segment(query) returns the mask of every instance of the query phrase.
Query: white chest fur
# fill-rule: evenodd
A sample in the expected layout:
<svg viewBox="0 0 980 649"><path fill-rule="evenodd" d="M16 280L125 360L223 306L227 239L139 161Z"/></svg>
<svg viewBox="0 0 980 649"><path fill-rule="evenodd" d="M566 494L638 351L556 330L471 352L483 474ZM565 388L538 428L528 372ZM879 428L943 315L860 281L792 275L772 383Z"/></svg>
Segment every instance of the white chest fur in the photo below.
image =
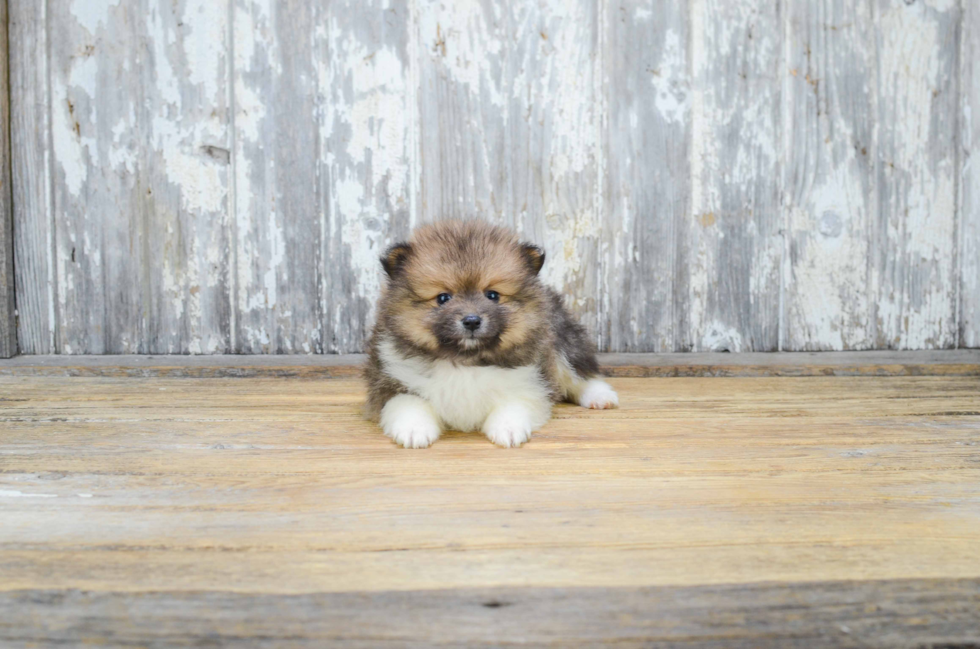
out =
<svg viewBox="0 0 980 649"><path fill-rule="evenodd" d="M402 384L410 392L427 401L446 427L462 431L477 430L495 409L518 404L524 405L530 415L532 428L538 428L550 418L551 403L548 389L537 366L525 366L514 368L461 366L445 360L431 361L419 358L407 358L399 354L391 340L385 340L378 346L384 372Z"/></svg>

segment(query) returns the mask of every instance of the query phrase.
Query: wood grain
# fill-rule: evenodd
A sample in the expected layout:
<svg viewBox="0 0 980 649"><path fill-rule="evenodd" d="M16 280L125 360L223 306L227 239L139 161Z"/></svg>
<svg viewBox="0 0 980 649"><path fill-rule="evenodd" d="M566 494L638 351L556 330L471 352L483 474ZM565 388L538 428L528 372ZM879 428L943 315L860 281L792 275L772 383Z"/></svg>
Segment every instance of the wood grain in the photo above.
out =
<svg viewBox="0 0 980 649"><path fill-rule="evenodd" d="M980 350L944 350L940 351L887 352L750 353L599 354L600 373L614 377L795 377L818 376L980 376ZM255 355L164 356L110 355L80 357L60 355L41 356L33 355L0 362L0 376L46 376L206 378L297 378L322 379L359 377L365 359L364 355L295 355L289 356Z"/></svg>
<svg viewBox="0 0 980 649"><path fill-rule="evenodd" d="M601 214L597 209L598 178L596 157L598 145L596 83L597 13L596 0L577 0L507 5L493 2L419 3L419 69L420 197L419 216L423 220L480 216L516 228L523 237L546 248L548 257L542 273L546 281L568 296L567 305L582 322L592 325L597 318L597 257Z"/></svg>
<svg viewBox="0 0 980 649"><path fill-rule="evenodd" d="M143 296L141 289L145 234L141 223L141 177L132 156L140 142L141 72L145 67L139 44L144 18L135 12L108 4L103 12L95 7L82 8L68 0L52 0L48 5L49 33L58 36L49 40L49 63L52 195L54 221L52 265L56 273L57 298L54 305L57 322L56 349L62 353L103 354L141 351ZM131 89L123 94L115 91L119 87Z"/></svg>
<svg viewBox="0 0 980 649"><path fill-rule="evenodd" d="M870 108L877 103L875 72L878 62L875 46L875 23L871 4L818 0L786 4L786 62L782 75L785 94L785 114L783 188L787 246L783 259L783 321L780 334L782 350L873 349L875 341L871 304L875 298L871 284L872 232L877 206L877 185L875 173L875 141L876 117Z"/></svg>
<svg viewBox="0 0 980 649"><path fill-rule="evenodd" d="M448 434L428 452L401 452L360 416L361 383L348 381L3 378L4 455L0 503L6 524L0 534L3 590L77 588L96 591L196 590L286 593L481 587L603 587L858 579L980 577L979 472L973 461L980 414L978 378L613 379L624 407L607 414L561 405L552 421L522 451L502 452L477 435Z"/></svg>
<svg viewBox="0 0 980 649"><path fill-rule="evenodd" d="M686 4L646 0L602 3L602 71L605 91L603 123L603 222L599 338L602 351L682 351L680 340L690 325L685 302L690 278L689 250L681 243L690 213L690 170L687 164L691 136L690 109L689 25Z"/></svg>
<svg viewBox="0 0 980 649"><path fill-rule="evenodd" d="M6 0L0 0L0 358L8 358L15 355L18 351L17 343L13 257L14 253L12 212L10 125L11 118L9 84L8 33L8 13Z"/></svg>
<svg viewBox="0 0 980 649"><path fill-rule="evenodd" d="M781 131L782 21L779 4L764 0L735 3L713 0L691 2L691 63L694 73L691 88L691 215L685 221L686 236L680 245L688 251L689 285L678 303L688 314L689 330L681 332L674 350L719 351L777 350L779 343L781 267L783 248L779 168Z"/></svg>
<svg viewBox="0 0 980 649"><path fill-rule="evenodd" d="M339 640L485 643L525 632L531 644L562 636L689 642L807 640L822 632L821 642L900 646L907 639L974 639L980 559L980 472L975 461L980 425L980 379L973 377L658 379L613 378L623 407L606 413L559 405L553 420L520 450L499 450L480 436L449 433L428 451L399 450L359 415L363 391L360 381L63 378L0 376L0 510L5 524L0 530L0 637L8 644L105 638L154 646L209 641L305 645ZM361 621L391 614L365 638Z"/></svg>
<svg viewBox="0 0 980 649"><path fill-rule="evenodd" d="M878 186L878 208L872 238L875 266L871 282L878 294L873 299L877 348L953 348L957 343L957 254L955 202L957 177L958 45L961 12L958 3L925 1L910 4L902 0L878 0L877 11L878 93L876 182Z"/></svg>
<svg viewBox="0 0 980 649"><path fill-rule="evenodd" d="M143 335L133 343L142 353L207 354L232 352L231 336L232 212L230 70L229 14L227 3L204 0L181 0L169 3L147 1L139 32L148 52L141 74L140 131L124 137L141 177L138 198L140 220L142 321ZM132 254L130 250L113 249L122 254Z"/></svg>
<svg viewBox="0 0 980 649"><path fill-rule="evenodd" d="M136 0L127 4L9 0L14 267L20 349L29 354L140 353L348 353L362 351L382 283L378 253L422 221L479 215L510 225L548 251L544 274L605 352L927 349L977 346L980 240L971 149L976 139L975 6L951 0L840 2L585 0L509 4L484 0L303 3L266 0Z"/></svg>
<svg viewBox="0 0 980 649"><path fill-rule="evenodd" d="M963 23L959 32L961 47L959 60L960 70L960 122L958 131L960 144L959 179L959 206L958 259L960 268L958 321L959 325L959 347L980 348L980 151L980 43L980 6L972 2L963 2Z"/></svg>
<svg viewBox="0 0 980 649"><path fill-rule="evenodd" d="M91 638L107 639L124 646L169 647L227 646L244 647L447 647L552 646L681 647L969 647L980 639L976 621L980 614L980 580L961 579L730 585L674 588L508 588L411 591L374 593L324 593L278 596L224 592L117 593L35 590L0 593L0 641L10 647L55 647Z"/></svg>
<svg viewBox="0 0 980 649"><path fill-rule="evenodd" d="M27 354L48 354L60 351L55 344L57 328L55 301L58 292L54 267L54 219L51 198L51 148L48 74L49 70L47 35L47 4L30 0L8 0L9 16L9 61L11 113L11 166L13 197L15 286L18 314L18 344L21 352Z"/></svg>
<svg viewBox="0 0 980 649"><path fill-rule="evenodd" d="M322 270L315 264L321 248L321 231L317 200L317 143L316 100L318 81L314 55L314 6L303 2L282 3L269 0L233 0L234 82L234 115L236 319L234 350L238 353L283 353L312 351L311 342L319 339L318 294Z"/></svg>
<svg viewBox="0 0 980 649"><path fill-rule="evenodd" d="M320 247L316 265L322 274L318 297L321 327L312 348L317 352L344 353L362 351L374 319L376 296L380 293L382 280L378 259L388 246L406 239L418 216L419 173L417 111L418 100L414 77L417 18L412 13L415 2L353 1L325 3L317 12L314 54L318 77L318 200L320 204Z"/></svg>

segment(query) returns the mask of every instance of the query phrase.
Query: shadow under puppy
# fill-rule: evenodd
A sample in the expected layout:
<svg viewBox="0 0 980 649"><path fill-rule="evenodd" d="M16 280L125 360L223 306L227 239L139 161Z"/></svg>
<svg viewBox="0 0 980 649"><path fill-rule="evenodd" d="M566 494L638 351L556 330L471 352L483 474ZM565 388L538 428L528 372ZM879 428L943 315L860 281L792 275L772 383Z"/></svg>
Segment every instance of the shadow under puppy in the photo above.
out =
<svg viewBox="0 0 980 649"><path fill-rule="evenodd" d="M385 435L406 448L422 448L431 445L445 428L466 431L481 430L493 443L506 447L520 446L550 418L552 402L567 400L589 408L612 408L618 405L617 393L599 378L594 345L588 340L585 330L571 319L556 291L542 284L538 275L546 257L542 249L519 241L512 231L480 221L446 221L418 228L407 242L390 247L380 261L389 279L379 304L378 320L369 343L366 377L368 384L367 417L380 423Z"/></svg>

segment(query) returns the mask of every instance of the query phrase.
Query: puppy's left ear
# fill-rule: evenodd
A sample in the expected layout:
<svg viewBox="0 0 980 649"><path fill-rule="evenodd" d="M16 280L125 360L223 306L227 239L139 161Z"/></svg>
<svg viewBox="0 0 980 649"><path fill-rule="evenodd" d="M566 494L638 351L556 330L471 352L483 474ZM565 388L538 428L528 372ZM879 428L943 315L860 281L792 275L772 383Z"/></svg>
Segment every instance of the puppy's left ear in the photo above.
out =
<svg viewBox="0 0 980 649"><path fill-rule="evenodd" d="M389 277L394 278L398 273L406 261L412 250L411 245L407 243L398 243L388 248L380 260L383 268Z"/></svg>
<svg viewBox="0 0 980 649"><path fill-rule="evenodd" d="M532 244L522 244L522 250L526 260L534 274L538 274L543 266L545 259L545 252L540 248Z"/></svg>

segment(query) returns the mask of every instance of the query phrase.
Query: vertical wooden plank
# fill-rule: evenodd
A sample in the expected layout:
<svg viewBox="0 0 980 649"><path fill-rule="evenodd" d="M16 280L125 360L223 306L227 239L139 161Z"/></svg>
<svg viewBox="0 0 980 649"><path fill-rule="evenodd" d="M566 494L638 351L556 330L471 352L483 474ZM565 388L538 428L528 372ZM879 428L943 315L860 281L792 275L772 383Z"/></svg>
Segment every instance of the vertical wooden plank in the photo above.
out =
<svg viewBox="0 0 980 649"><path fill-rule="evenodd" d="M691 63L694 75L691 96L691 219L686 220L686 241L690 276L683 306L688 312L689 330L678 332L681 348L699 351L775 351L778 347L780 268L783 247L779 179L782 55L780 3L769 0L746 0L735 3L719 0L695 0L691 2Z"/></svg>
<svg viewBox="0 0 980 649"><path fill-rule="evenodd" d="M147 0L140 19L146 56L142 66L140 120L142 178L139 190L143 234L143 291L147 298L143 316L147 319L139 349L149 353L230 353L230 283L231 263L230 182L231 140L229 96L228 3L214 0Z"/></svg>
<svg viewBox="0 0 980 649"><path fill-rule="evenodd" d="M507 153L507 94L506 57L512 54L507 31L510 18L502 4L484 0L464 0L448 3L431 0L419 0L419 98L421 169L421 194L420 219L427 220L478 216L510 225L514 224L508 182L512 176Z"/></svg>
<svg viewBox="0 0 980 649"><path fill-rule="evenodd" d="M49 354L55 351L56 323L55 303L56 277L53 268L53 237L50 178L50 145L48 83L47 4L33 0L9 0L11 135L11 175L13 195L14 225L15 286L18 315L18 344L21 352L27 354Z"/></svg>
<svg viewBox="0 0 980 649"><path fill-rule="evenodd" d="M876 113L874 20L870 1L811 0L786 3L786 68L780 72L784 75L785 110L783 198L788 242L784 265L782 350L845 350L870 348L874 343L871 302L874 298L869 267L872 249L868 238L876 209L875 140Z"/></svg>
<svg viewBox="0 0 980 649"><path fill-rule="evenodd" d="M548 254L542 273L543 280L565 295L565 301L574 316L591 331L596 332L598 316L598 252L602 218L598 203L599 106L597 80L599 2L592 0L575 1L555 0L541 3L515 3L510 9L508 31L510 39L506 62L506 78L514 80L503 84L507 119L508 163L511 196L509 210L515 226L524 238L544 245Z"/></svg>
<svg viewBox="0 0 980 649"><path fill-rule="evenodd" d="M962 6L960 70L960 122L959 130L960 151L959 188L959 278L959 347L980 347L980 4L972 0L963 0Z"/></svg>
<svg viewBox="0 0 980 649"><path fill-rule="evenodd" d="M598 50L597 1L589 0L505 4L474 1L445 3L423 0L419 6L421 196L420 217L425 220L479 216L515 227L523 236L544 246L550 255L543 272L546 281L573 298L567 303L580 320L594 329L597 309L596 290L599 215L596 209L597 177L597 118L594 70Z"/></svg>
<svg viewBox="0 0 980 649"><path fill-rule="evenodd" d="M605 169L603 195L604 217L602 240L600 346L607 351L665 352L684 349L681 332L690 330L685 305L689 282L688 252L682 243L690 213L690 169L688 158L691 137L688 3L662 0L631 0L605 3L602 63L605 87L604 152Z"/></svg>
<svg viewBox="0 0 980 649"><path fill-rule="evenodd" d="M143 15L119 3L82 4L68 0L49 0L48 31L53 37L50 43L51 119L55 229L54 263L57 273L58 353L75 354L132 353L145 350L140 346L145 334L141 288L143 261L142 230L140 220L142 190L135 157L140 146L140 76L144 61L139 37Z"/></svg>
<svg viewBox="0 0 980 649"><path fill-rule="evenodd" d="M305 1L235 0L233 21L235 122L234 135L236 250L236 307L237 332L236 353L287 353L316 351L321 342L319 297L322 275L318 270L321 247L321 221L317 211L317 166L319 141L316 114L317 81L314 42L314 4Z"/></svg>
<svg viewBox="0 0 980 649"><path fill-rule="evenodd" d="M7 0L0 0L0 358L10 358L17 353L16 324L14 290L12 199L10 169L10 111L8 42L8 21Z"/></svg>
<svg viewBox="0 0 980 649"><path fill-rule="evenodd" d="M875 248L877 346L881 348L926 349L953 347L957 344L955 207L956 185L957 66L960 11L955 0L877 0L879 53L878 142L877 179L881 197L873 239Z"/></svg>
<svg viewBox="0 0 980 649"><path fill-rule="evenodd" d="M222 80L227 75L221 61L222 17L228 14L218 4L197 2L171 3L146 2L138 8L112 3L93 5L51 0L48 30L59 35L51 44L50 101L54 228L48 239L58 280L52 281L59 324L56 350L65 353L148 353L227 351L227 333L221 335L221 320L227 320L227 290L221 277L227 274L226 208L226 171L211 168L227 164L227 138L219 123L227 121ZM28 233L41 224L26 215ZM47 89L48 79L31 79ZM209 211L200 206L219 205ZM202 97L213 86L212 96Z"/></svg>
<svg viewBox="0 0 980 649"><path fill-rule="evenodd" d="M414 25L408 0L344 0L324 4L317 12L315 41L318 84L317 112L319 140L317 185L320 208L321 247L319 261L323 281L318 295L324 338L315 342L314 351L332 353L360 352L374 318L375 303L381 288L380 254L386 246L407 236L415 219L413 212L416 168L415 137L416 92L412 80L409 43Z"/></svg>

